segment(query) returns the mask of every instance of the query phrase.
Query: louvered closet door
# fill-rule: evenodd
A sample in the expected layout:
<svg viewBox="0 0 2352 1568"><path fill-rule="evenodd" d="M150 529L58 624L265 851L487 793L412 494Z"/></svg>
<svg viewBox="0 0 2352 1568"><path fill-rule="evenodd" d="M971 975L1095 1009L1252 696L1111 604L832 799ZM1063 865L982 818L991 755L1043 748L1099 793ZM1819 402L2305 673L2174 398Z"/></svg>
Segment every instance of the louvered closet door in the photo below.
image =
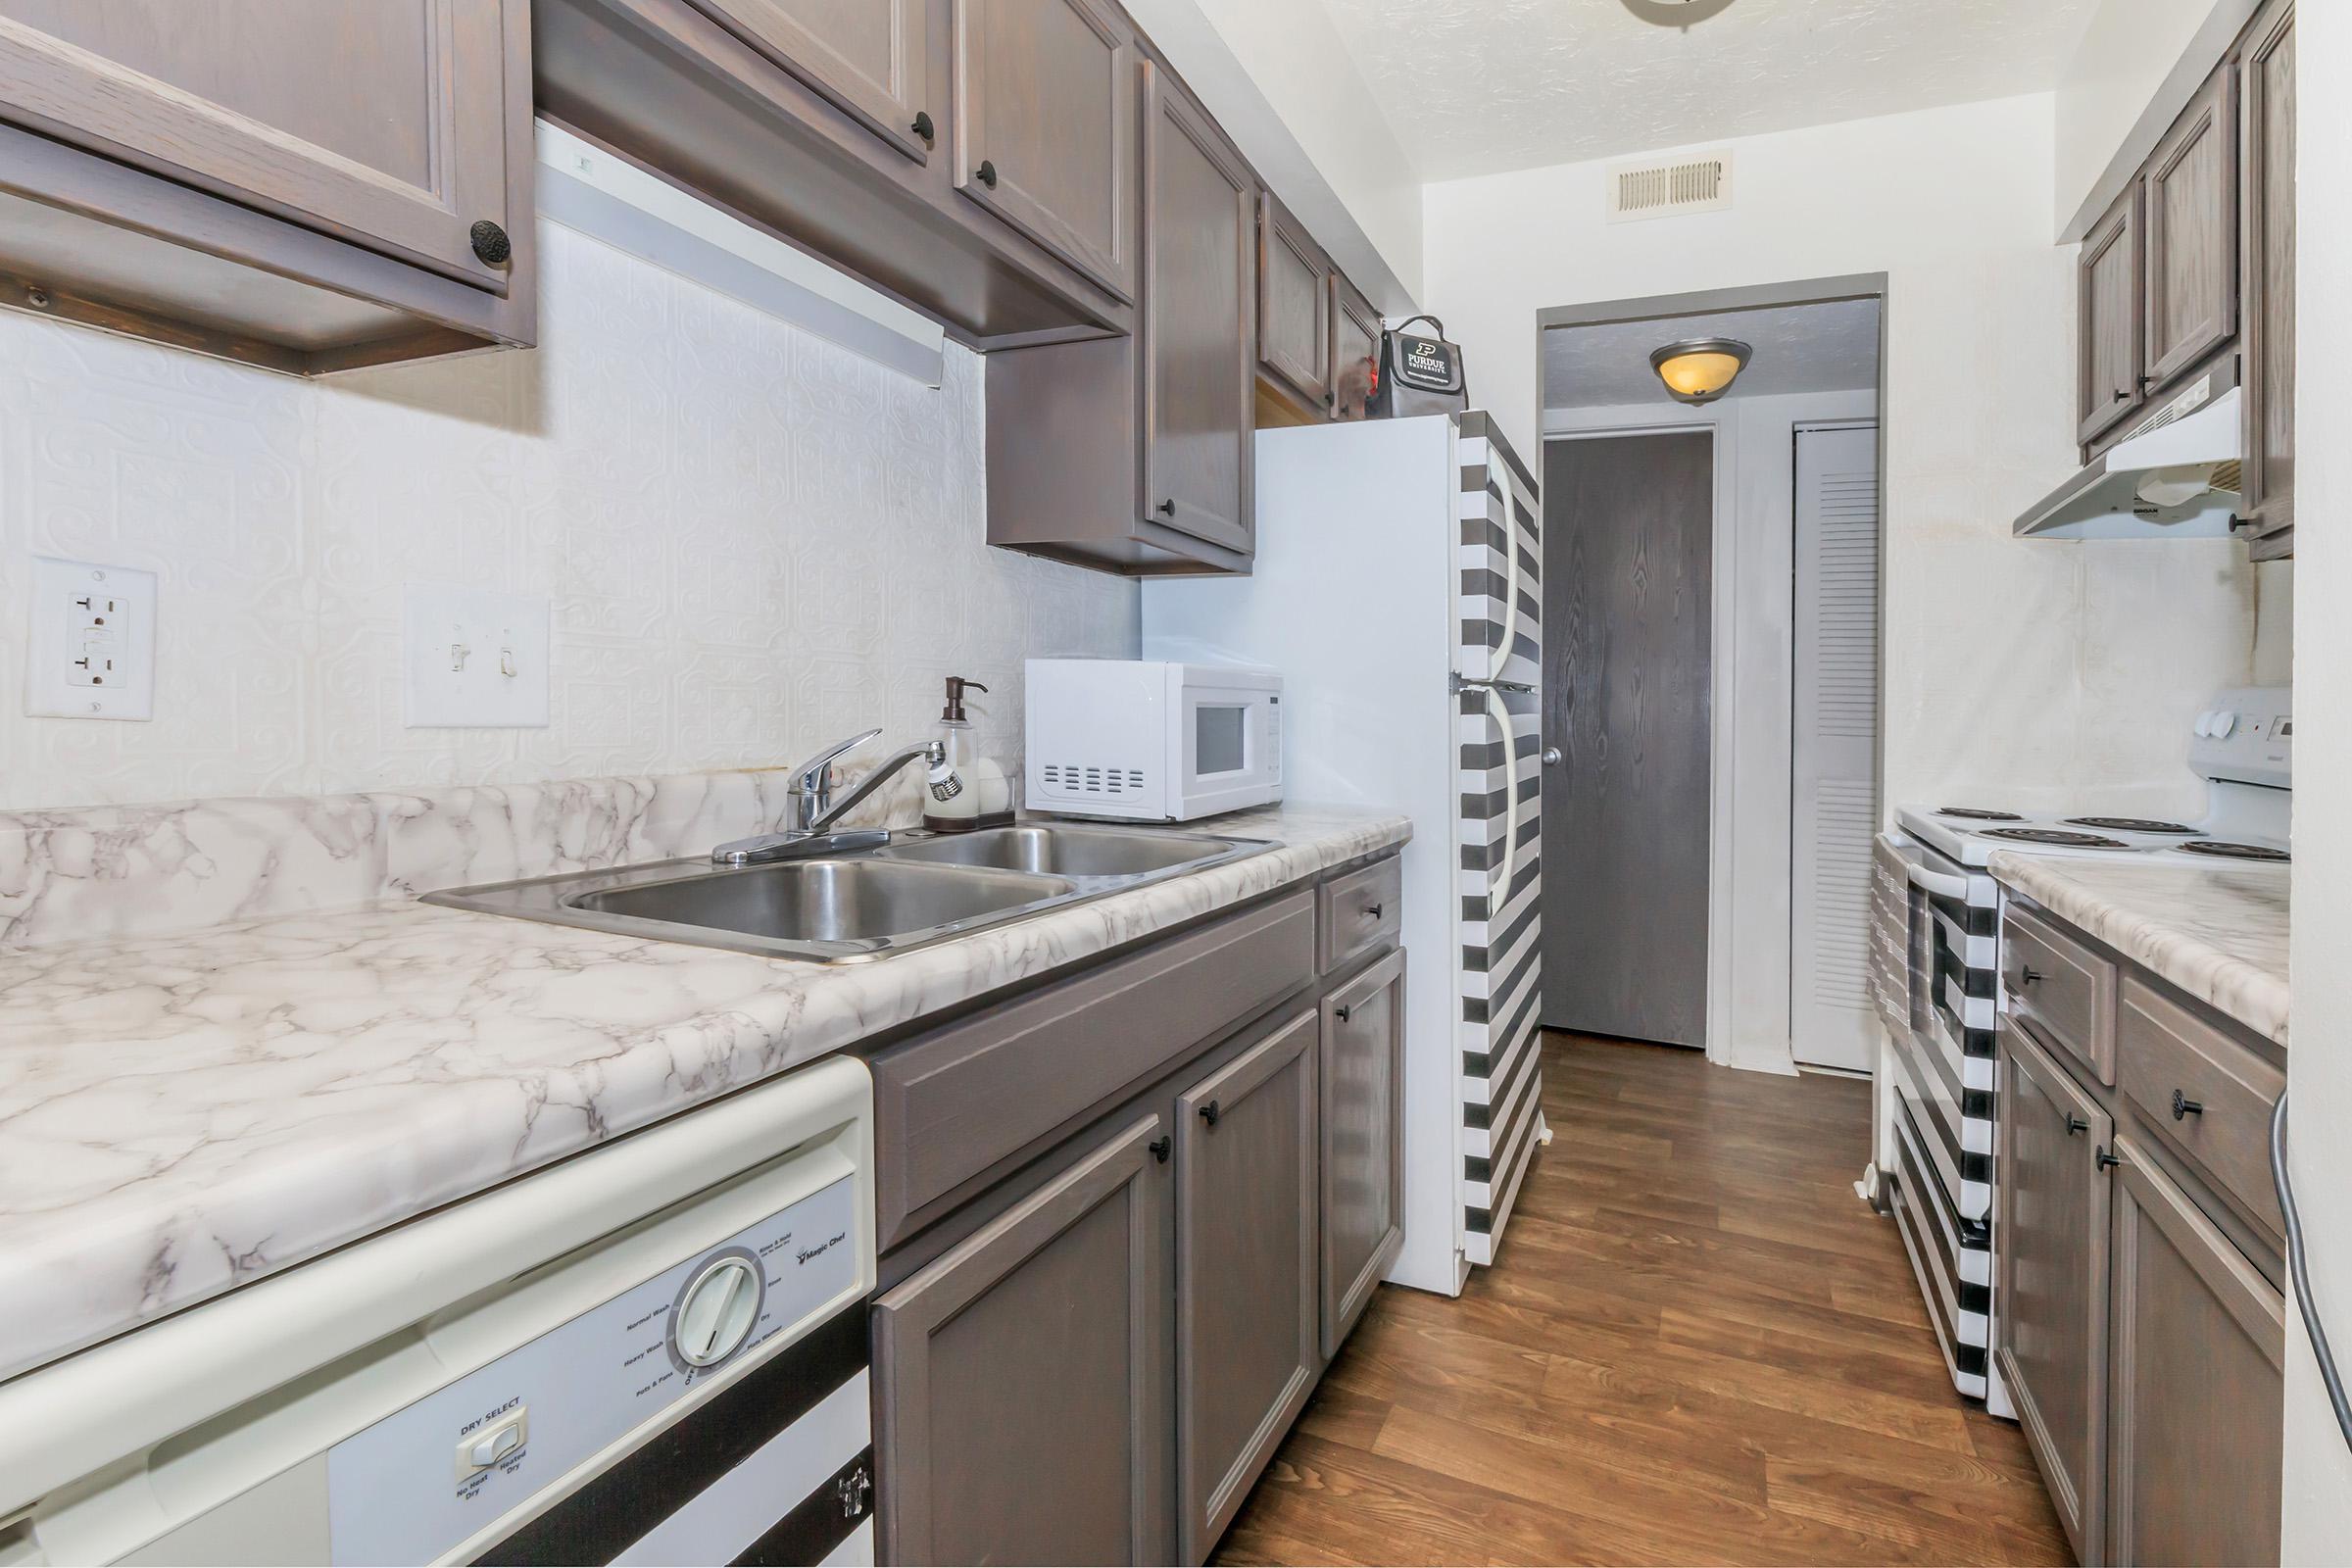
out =
<svg viewBox="0 0 2352 1568"><path fill-rule="evenodd" d="M1876 425L1798 427L1795 457L1796 642L1791 808L1791 1044L1799 1062L1867 1071L1875 1055L1870 977L1871 874L1879 812L1876 782L1879 677L1880 507Z"/></svg>

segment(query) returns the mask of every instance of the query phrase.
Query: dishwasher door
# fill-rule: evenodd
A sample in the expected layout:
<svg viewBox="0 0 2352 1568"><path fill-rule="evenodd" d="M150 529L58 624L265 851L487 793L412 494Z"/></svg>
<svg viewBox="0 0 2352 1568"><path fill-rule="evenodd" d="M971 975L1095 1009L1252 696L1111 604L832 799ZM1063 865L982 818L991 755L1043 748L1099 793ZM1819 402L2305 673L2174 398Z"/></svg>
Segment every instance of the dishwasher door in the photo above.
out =
<svg viewBox="0 0 2352 1568"><path fill-rule="evenodd" d="M2 1518L41 1488L0 1540L0 1561L175 1563L870 1563L874 1497L866 1316L876 1278L870 1079L861 1061L840 1056L724 1099L0 1386Z"/></svg>

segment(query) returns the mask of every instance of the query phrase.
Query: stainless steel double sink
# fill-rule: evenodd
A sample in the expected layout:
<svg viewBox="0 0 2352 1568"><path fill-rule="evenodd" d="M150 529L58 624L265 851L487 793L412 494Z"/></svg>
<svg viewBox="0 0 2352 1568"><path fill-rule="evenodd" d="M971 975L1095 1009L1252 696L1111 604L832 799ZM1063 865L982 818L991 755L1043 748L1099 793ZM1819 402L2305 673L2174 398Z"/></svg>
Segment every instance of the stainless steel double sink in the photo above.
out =
<svg viewBox="0 0 2352 1568"><path fill-rule="evenodd" d="M1221 836L1057 823L1014 825L953 835L894 834L885 845L845 853L823 853L739 867L683 859L431 893L424 903L592 930L824 962L869 960L1261 853L1269 842Z"/></svg>

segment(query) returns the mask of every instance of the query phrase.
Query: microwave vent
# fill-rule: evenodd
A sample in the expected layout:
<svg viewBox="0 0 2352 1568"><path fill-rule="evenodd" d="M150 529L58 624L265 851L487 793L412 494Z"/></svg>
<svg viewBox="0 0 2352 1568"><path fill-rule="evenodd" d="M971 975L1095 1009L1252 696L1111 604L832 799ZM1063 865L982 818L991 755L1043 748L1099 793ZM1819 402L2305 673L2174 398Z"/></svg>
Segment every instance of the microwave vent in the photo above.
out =
<svg viewBox="0 0 2352 1568"><path fill-rule="evenodd" d="M1607 174L1607 218L1612 221L1642 220L1728 209L1732 199L1732 154L1727 148L1666 161L1651 161L1612 166Z"/></svg>
<svg viewBox="0 0 2352 1568"><path fill-rule="evenodd" d="M1086 793L1119 795L1140 791L1144 788L1145 776L1141 770L1063 763L1045 763L1042 769L1044 782L1051 788L1065 794Z"/></svg>

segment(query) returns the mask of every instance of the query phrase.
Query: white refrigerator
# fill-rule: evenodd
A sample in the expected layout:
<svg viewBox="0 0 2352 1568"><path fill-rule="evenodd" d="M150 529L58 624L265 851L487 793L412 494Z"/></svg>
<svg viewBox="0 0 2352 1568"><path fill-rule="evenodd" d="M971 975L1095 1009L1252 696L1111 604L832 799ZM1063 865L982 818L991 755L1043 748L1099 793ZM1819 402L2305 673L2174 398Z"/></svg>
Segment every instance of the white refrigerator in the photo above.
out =
<svg viewBox="0 0 2352 1568"><path fill-rule="evenodd" d="M1284 771L1290 800L1403 809L1415 826L1403 855L1406 1036L1404 1242L1392 1281L1456 1295L1472 1266L1492 1262L1536 1149L1550 1136L1544 1120L1538 1025L1541 973L1541 517L1537 482L1483 413L1263 430L1256 436L1256 556L1250 578L1147 580L1141 592L1144 657L1233 660L1275 667L1285 676Z"/></svg>

